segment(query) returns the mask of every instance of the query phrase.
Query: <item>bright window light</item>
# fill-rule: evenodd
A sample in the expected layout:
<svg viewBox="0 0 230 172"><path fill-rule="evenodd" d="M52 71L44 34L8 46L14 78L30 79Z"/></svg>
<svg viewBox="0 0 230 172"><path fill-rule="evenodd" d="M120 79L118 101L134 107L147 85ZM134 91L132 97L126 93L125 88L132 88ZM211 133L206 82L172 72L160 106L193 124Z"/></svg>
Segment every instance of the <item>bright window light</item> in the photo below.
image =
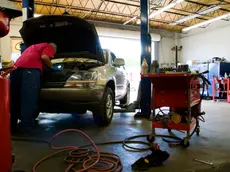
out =
<svg viewBox="0 0 230 172"><path fill-rule="evenodd" d="M174 22L170 23L170 25L176 25L184 22L195 18L200 16L203 15L210 13L217 10L221 8L222 7L218 6L214 5L215 6L210 6L210 7L203 10L198 11L196 14L193 14L182 18Z"/></svg>
<svg viewBox="0 0 230 172"><path fill-rule="evenodd" d="M189 27L187 27L181 30L184 32L188 32L187 31L203 26L204 26L213 22L218 21L222 19L226 19L226 18L230 17L230 13L227 13L227 14L220 16L217 17L203 22L199 23Z"/></svg>
<svg viewBox="0 0 230 172"><path fill-rule="evenodd" d="M176 0L174 1L168 5L160 9L153 13L149 16L150 18L154 17L167 10L173 7L179 3L183 2L185 0Z"/></svg>

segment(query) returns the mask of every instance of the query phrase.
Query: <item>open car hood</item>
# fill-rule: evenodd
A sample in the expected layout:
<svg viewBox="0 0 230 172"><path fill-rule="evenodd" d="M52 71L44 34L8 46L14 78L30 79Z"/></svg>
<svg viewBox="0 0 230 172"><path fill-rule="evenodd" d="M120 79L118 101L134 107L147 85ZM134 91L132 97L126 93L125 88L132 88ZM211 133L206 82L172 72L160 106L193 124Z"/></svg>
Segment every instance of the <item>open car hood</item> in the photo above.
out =
<svg viewBox="0 0 230 172"><path fill-rule="evenodd" d="M63 57L67 57L69 56L74 57L74 54L76 54L76 58L89 58L97 60L104 63L105 61L102 48L101 47L98 35L95 28L93 24L91 24L84 20L73 16L59 15L45 15L37 18L32 18L27 20L23 22L23 26L19 31L21 35L25 45L27 47L34 44L46 42L53 42L57 45L57 49L56 58ZM88 56L83 56L79 57L79 54L83 54L91 54Z"/></svg>

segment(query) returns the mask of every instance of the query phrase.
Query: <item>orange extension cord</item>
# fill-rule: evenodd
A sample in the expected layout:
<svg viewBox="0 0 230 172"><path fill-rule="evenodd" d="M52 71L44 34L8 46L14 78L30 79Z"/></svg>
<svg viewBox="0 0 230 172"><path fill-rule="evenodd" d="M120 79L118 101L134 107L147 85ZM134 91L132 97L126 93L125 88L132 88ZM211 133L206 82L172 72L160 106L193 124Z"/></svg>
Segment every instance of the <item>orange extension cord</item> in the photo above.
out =
<svg viewBox="0 0 230 172"><path fill-rule="evenodd" d="M64 171L67 172L73 171L76 172L107 172L121 172L123 168L122 164L118 155L110 153L102 152L101 153L96 145L88 135L81 131L76 129L68 129L60 132L53 136L51 140L49 142L49 147L52 149L57 150L57 152L51 154L43 158L36 163L33 168L33 172L36 172L36 170L41 163L46 160L60 153L67 151L69 151L69 155L65 158L65 162L69 164L68 168ZM89 140L95 150L89 149L80 148L75 146L66 146L58 147L52 146L52 143L57 137L66 132L76 132L82 134L83 136ZM77 165L81 165L82 169L79 170L75 169Z"/></svg>

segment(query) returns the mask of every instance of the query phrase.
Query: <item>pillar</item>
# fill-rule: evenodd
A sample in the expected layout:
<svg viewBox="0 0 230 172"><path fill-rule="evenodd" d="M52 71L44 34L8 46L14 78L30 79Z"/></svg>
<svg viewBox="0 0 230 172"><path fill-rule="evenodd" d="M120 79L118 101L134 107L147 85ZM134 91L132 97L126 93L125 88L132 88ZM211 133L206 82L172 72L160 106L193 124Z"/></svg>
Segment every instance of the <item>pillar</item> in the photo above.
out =
<svg viewBox="0 0 230 172"><path fill-rule="evenodd" d="M149 68L149 72L150 72L151 60L151 36L149 33L149 0L140 0L141 14L141 23L140 27L141 33L141 58L140 63L142 64L144 58L145 58L148 64ZM142 77L141 82L141 102L140 100L141 115L148 116L151 114L151 81L148 79L143 79Z"/></svg>
<svg viewBox="0 0 230 172"><path fill-rule="evenodd" d="M27 20L28 18L32 18L34 15L34 0L22 0L22 7L23 17L23 21Z"/></svg>
<svg viewBox="0 0 230 172"><path fill-rule="evenodd" d="M34 0L22 0L22 13L23 21L24 21L30 18L34 17ZM20 44L21 53L24 52L27 46L23 43Z"/></svg>

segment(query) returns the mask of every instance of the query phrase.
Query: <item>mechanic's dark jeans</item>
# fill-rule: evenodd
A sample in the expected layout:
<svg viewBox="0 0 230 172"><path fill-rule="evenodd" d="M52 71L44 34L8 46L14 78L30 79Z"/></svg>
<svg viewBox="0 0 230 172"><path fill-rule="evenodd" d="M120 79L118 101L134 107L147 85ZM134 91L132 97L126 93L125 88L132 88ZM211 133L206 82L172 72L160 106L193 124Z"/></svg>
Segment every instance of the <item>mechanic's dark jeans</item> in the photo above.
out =
<svg viewBox="0 0 230 172"><path fill-rule="evenodd" d="M23 132L27 132L31 131L34 127L34 116L37 111L38 100L39 96L40 88L40 79L41 71L38 69L32 69L18 68L10 74L10 91L11 97L10 95L11 124L11 130L15 130L17 126L17 120L21 118L20 129Z"/></svg>

